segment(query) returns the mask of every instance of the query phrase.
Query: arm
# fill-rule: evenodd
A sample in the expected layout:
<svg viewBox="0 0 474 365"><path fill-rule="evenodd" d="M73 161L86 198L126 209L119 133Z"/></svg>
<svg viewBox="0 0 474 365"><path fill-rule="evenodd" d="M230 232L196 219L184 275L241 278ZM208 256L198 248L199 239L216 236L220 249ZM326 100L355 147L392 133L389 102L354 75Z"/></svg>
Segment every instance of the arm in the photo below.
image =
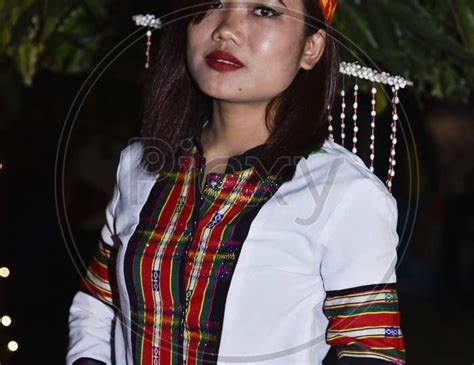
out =
<svg viewBox="0 0 474 365"><path fill-rule="evenodd" d="M117 173L117 183L114 189L113 197L106 209L106 222L103 227L98 245L85 275L81 281L79 290L74 297L69 310L69 343L66 358L66 365L111 364L112 352L111 344L112 336L112 325L115 315L112 299L112 289L109 278L112 265L114 248L112 239L114 223L115 208L119 199L118 178L119 166Z"/></svg>
<svg viewBox="0 0 474 365"><path fill-rule="evenodd" d="M321 267L321 273L327 296L322 308L329 321L326 336L326 342L335 348L340 365L405 364L405 351L404 340L400 325L395 267L397 255L398 236L396 230L398 213L395 198L368 179L362 179L354 182L337 205L321 235L324 249Z"/></svg>

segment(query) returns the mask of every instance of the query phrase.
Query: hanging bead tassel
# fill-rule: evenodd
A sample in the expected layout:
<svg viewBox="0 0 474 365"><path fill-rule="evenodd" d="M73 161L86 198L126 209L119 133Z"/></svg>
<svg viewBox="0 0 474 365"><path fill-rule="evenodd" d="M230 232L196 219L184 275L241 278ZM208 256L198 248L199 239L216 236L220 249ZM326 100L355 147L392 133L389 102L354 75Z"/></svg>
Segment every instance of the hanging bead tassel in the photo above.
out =
<svg viewBox="0 0 474 365"><path fill-rule="evenodd" d="M148 30L146 34L147 36L147 42L146 55L146 59L145 68L149 68L150 60L151 41L151 37L152 33L151 30Z"/></svg>
<svg viewBox="0 0 474 365"><path fill-rule="evenodd" d="M371 172L374 172L375 147L375 132L376 110L376 96L377 90L374 84L371 91L372 96L371 105L372 105L371 116L372 117L371 124L370 148L371 152L370 153L370 167L369 167Z"/></svg>
<svg viewBox="0 0 474 365"><path fill-rule="evenodd" d="M356 148L357 142L357 134L358 130L357 121L358 115L357 117L358 107L358 89L357 78L354 87L354 91L353 96L354 94L353 113L353 146L352 151L354 154L357 153L357 146Z"/></svg>
<svg viewBox="0 0 474 365"><path fill-rule="evenodd" d="M132 18L137 26L141 26L150 28L159 29L162 27L162 22L160 18L158 18L151 14L139 14L132 17ZM150 60L151 41L151 37L152 33L150 29L146 33L147 38L146 59L145 68L149 68Z"/></svg>
<svg viewBox="0 0 474 365"><path fill-rule="evenodd" d="M332 124L333 118L331 114L331 108L329 104L328 106L328 121L329 139L330 141L334 141L334 137L332 131L333 133L333 126Z"/></svg>
<svg viewBox="0 0 474 365"><path fill-rule="evenodd" d="M395 85L392 89L392 122L391 126L392 128L391 139L392 145L391 143L389 162L388 177L386 183L389 191L391 192L392 184L393 177L395 176L395 172L396 158L395 160L396 149L395 149L397 142L397 122L399 118L397 112L397 105L399 102L398 94L399 86Z"/></svg>
<svg viewBox="0 0 474 365"><path fill-rule="evenodd" d="M340 94L342 99L341 108L341 112L340 116L341 120L341 145L344 146L345 136L345 109L346 105L345 100L345 93L344 89L343 89Z"/></svg>

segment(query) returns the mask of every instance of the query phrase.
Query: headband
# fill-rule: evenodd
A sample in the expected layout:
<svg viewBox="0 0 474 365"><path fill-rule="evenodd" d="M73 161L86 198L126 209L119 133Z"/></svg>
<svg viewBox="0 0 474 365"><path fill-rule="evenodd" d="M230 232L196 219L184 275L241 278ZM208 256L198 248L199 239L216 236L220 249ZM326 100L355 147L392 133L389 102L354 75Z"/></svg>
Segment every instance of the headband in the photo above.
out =
<svg viewBox="0 0 474 365"><path fill-rule="evenodd" d="M325 19L328 24L331 24L333 19L334 15L337 5L337 0L319 0L319 3L322 10L323 15Z"/></svg>

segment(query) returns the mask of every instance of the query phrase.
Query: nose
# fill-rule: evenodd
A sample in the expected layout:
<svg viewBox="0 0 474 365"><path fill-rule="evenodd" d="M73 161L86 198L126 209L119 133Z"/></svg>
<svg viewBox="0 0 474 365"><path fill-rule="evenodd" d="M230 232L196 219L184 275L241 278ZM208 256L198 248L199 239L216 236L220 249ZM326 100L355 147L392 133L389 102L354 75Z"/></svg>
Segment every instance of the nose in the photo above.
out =
<svg viewBox="0 0 474 365"><path fill-rule="evenodd" d="M216 27L212 35L213 40L220 41L233 41L237 46L241 44L243 37L242 30L244 26L244 18L247 7L245 2L235 3L237 2L222 2L223 6L222 8L213 10L217 12L218 22Z"/></svg>

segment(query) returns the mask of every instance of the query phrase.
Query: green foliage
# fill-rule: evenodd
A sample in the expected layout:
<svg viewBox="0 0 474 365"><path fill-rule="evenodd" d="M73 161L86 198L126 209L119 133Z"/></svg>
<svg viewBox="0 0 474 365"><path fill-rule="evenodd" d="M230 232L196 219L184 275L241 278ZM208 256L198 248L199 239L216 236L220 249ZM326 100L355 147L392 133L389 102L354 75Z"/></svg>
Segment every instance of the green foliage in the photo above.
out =
<svg viewBox="0 0 474 365"><path fill-rule="evenodd" d="M402 1L386 0L340 0L334 27L342 33L341 42L353 50L354 46L344 39L344 34L368 56L361 55L361 52L350 52L356 61L360 59L370 67L377 67L392 74L397 74L414 81L416 95L441 99L453 99L467 101L472 95L474 87L474 2L470 0L406 0Z"/></svg>
<svg viewBox="0 0 474 365"><path fill-rule="evenodd" d="M474 2L470 0L340 0L333 26L341 33L339 39L348 49L343 58L347 61L358 60L370 67L377 67L392 74L401 75L415 82L414 89L418 96L467 100L472 94L474 87ZM108 0L61 1L57 0L25 0L13 1L0 0L0 61L10 60L26 85L31 85L38 70L45 69L69 74L89 71L111 46L106 42L119 33L120 23L123 29L131 25L130 13L114 5L115 13L122 11L116 24L111 19ZM130 24L122 24L129 19Z"/></svg>
<svg viewBox="0 0 474 365"><path fill-rule="evenodd" d="M85 1L63 1L54 0L44 1L26 0L11 2L0 0L0 59L10 59L26 85L30 86L33 82L34 77L41 68L59 72L69 73L83 72L89 70L98 56L103 39L108 33L107 13L103 2L95 0Z"/></svg>

